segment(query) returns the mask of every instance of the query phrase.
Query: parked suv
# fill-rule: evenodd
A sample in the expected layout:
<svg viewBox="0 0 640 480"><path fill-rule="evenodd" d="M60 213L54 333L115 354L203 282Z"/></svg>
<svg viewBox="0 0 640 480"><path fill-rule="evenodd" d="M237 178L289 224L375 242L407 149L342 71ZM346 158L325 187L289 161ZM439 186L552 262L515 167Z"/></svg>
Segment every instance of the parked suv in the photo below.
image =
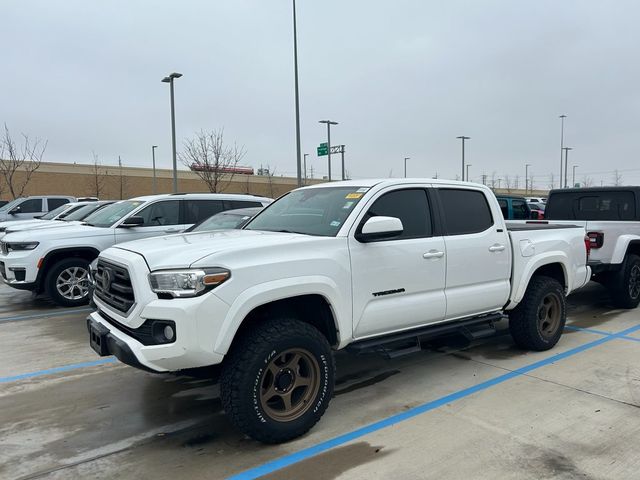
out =
<svg viewBox="0 0 640 480"><path fill-rule="evenodd" d="M501 195L497 195L498 202L504 218L506 220L516 220L537 219L541 219L542 215L536 210L532 210L531 204L528 204L524 197Z"/></svg>
<svg viewBox="0 0 640 480"><path fill-rule="evenodd" d="M0 242L0 273L5 283L16 289L29 290L49 295L57 304L64 306L75 306L87 303L89 299L89 265L103 249L121 242L180 232L203 219L224 210L268 205L272 199L247 195L219 194L171 194L140 197L115 203L99 210L85 219L82 225L9 233ZM116 302L124 301L130 292L124 291L113 297Z"/></svg>
<svg viewBox="0 0 640 480"><path fill-rule="evenodd" d="M0 208L0 222L14 220L22 220L31 219L44 214L59 207L64 204L76 201L76 198L67 196L30 196L16 199L8 203Z"/></svg>

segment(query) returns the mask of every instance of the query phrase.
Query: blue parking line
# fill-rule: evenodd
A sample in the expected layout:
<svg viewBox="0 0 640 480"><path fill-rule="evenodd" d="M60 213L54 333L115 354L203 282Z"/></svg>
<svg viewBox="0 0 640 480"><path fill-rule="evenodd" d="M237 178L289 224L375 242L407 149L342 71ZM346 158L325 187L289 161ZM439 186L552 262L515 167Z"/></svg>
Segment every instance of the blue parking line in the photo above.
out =
<svg viewBox="0 0 640 480"><path fill-rule="evenodd" d="M87 362L73 364L32 372L12 376L0 377L0 383L8 383L25 379L48 375L60 373L85 368L115 363L118 361L113 357L109 357L103 359Z"/></svg>
<svg viewBox="0 0 640 480"><path fill-rule="evenodd" d="M42 318L65 316L71 315L77 313L85 313L93 311L95 309L88 307L81 307L83 308L68 309L48 312L35 314L22 315L7 317L0 317L0 322L9 322Z"/></svg>
<svg viewBox="0 0 640 480"><path fill-rule="evenodd" d="M621 333L613 333L595 329L574 326L572 325L565 325L565 329L590 333L606 336L612 336L619 339L629 340L633 341L640 342L640 338L632 337L624 335Z"/></svg>
<svg viewBox="0 0 640 480"><path fill-rule="evenodd" d="M486 381L450 394L379 421L369 425L274 460L232 476L227 480L244 480L255 479L282 469L331 449L338 446L412 418L505 382L509 380L526 374L532 371L551 364L603 344L612 340L640 330L640 324L616 334L609 334L591 342L551 356L545 359L520 368Z"/></svg>

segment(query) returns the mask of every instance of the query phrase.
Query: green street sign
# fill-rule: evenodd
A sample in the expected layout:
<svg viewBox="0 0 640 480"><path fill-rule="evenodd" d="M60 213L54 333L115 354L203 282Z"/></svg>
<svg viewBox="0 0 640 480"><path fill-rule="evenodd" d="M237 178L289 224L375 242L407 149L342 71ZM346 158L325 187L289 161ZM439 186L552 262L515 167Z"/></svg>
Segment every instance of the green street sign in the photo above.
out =
<svg viewBox="0 0 640 480"><path fill-rule="evenodd" d="M325 143L321 143L317 149L317 156L324 156L328 155L328 145L325 141Z"/></svg>

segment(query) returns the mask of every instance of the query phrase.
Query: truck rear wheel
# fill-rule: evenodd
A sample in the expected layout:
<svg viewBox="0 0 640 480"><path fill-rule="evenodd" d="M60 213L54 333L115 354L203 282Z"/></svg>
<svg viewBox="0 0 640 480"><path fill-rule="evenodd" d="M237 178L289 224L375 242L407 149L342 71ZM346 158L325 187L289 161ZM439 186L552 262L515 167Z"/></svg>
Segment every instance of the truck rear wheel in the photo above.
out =
<svg viewBox="0 0 640 480"><path fill-rule="evenodd" d="M509 315L509 324L510 332L516 344L521 348L539 351L547 350L555 346L563 332L566 320L566 300L562 286L556 279L544 276L534 276L531 280L521 302Z"/></svg>
<svg viewBox="0 0 640 480"><path fill-rule="evenodd" d="M62 260L52 265L45 277L45 289L50 298L58 305L66 307L73 307L83 305L89 302L90 281L89 276L89 262L82 258L73 257Z"/></svg>
<svg viewBox="0 0 640 480"><path fill-rule="evenodd" d="M618 308L629 309L636 308L640 302L640 256L632 254L628 255L620 272L607 283L613 302L614 306Z"/></svg>
<svg viewBox="0 0 640 480"><path fill-rule="evenodd" d="M281 443L303 435L318 422L326 409L333 393L335 367L331 348L326 338L313 326L292 318L283 318L268 321L252 329L234 345L223 366L220 382L222 402L225 410L237 428L250 437L264 443Z"/></svg>

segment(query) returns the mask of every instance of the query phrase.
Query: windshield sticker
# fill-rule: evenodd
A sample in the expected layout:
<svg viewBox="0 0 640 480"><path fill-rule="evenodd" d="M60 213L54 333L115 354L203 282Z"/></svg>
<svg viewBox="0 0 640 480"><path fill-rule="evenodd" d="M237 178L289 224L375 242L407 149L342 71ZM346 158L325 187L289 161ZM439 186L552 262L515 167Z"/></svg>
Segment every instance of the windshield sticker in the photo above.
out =
<svg viewBox="0 0 640 480"><path fill-rule="evenodd" d="M360 193L366 193L369 189L369 187L362 187L364 188L360 188L355 192Z"/></svg>
<svg viewBox="0 0 640 480"><path fill-rule="evenodd" d="M333 221L329 224L331 225L329 226L336 227L340 226L341 222L339 221Z"/></svg>
<svg viewBox="0 0 640 480"><path fill-rule="evenodd" d="M362 197L363 195L363 193L350 193L345 196L345 199L358 199Z"/></svg>
<svg viewBox="0 0 640 480"><path fill-rule="evenodd" d="M346 202L344 206L343 205L343 209L350 209L354 204L354 202L350 201L351 202Z"/></svg>

